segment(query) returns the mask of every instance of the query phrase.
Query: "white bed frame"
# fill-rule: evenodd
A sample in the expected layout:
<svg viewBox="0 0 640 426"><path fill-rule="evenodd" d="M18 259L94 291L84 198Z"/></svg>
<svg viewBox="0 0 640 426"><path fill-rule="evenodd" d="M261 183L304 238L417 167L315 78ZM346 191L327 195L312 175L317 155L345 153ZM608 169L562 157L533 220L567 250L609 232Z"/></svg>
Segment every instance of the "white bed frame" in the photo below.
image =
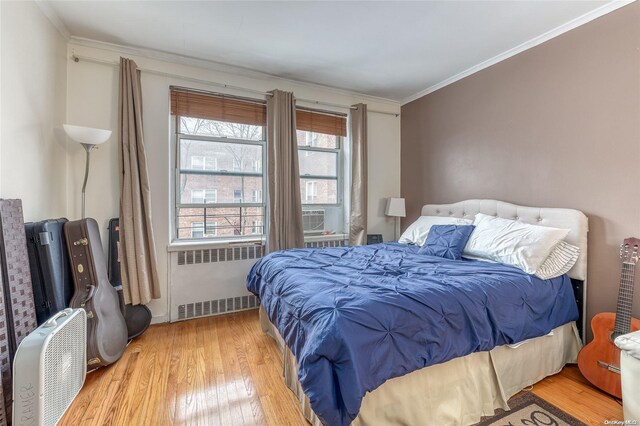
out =
<svg viewBox="0 0 640 426"><path fill-rule="evenodd" d="M587 247L588 219L586 215L579 210L562 208L545 208L521 206L502 201L487 199L472 199L449 204L427 204L422 207L421 216L439 216L463 218L473 220L477 213L481 213L502 218L516 220L524 223L557 228L569 229L570 231L565 241L580 248L580 255L575 265L568 273L569 277L575 280L581 281L582 293L581 307L582 311L581 316L582 320L581 329L583 342L585 342L586 330L587 264Z"/></svg>

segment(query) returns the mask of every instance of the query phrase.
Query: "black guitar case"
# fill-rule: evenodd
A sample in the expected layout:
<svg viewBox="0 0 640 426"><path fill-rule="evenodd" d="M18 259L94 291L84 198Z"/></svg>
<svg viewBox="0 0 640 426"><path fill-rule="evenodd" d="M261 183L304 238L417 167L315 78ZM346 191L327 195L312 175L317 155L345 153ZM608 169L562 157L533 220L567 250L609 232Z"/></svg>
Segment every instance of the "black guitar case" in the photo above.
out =
<svg viewBox="0 0 640 426"><path fill-rule="evenodd" d="M119 304L117 293L108 280L107 265L105 259L98 226L94 219L89 218L81 220L68 222L64 225L64 232L71 265L74 284L74 293L69 306L75 308L84 308L87 314L87 366L89 370L108 365L113 363L121 357L127 344L127 328Z"/></svg>
<svg viewBox="0 0 640 426"><path fill-rule="evenodd" d="M109 221L109 250L108 267L109 279L111 283L116 289L118 293L121 309L127 326L128 334L128 339L130 340L144 333L151 323L152 315L148 307L144 305L137 305L125 304L122 288L119 253L119 218L114 218Z"/></svg>
<svg viewBox="0 0 640 426"><path fill-rule="evenodd" d="M62 218L29 223L25 224L27 244L37 321L39 326L56 313L68 307L74 291L74 286L70 268L63 228L68 219Z"/></svg>

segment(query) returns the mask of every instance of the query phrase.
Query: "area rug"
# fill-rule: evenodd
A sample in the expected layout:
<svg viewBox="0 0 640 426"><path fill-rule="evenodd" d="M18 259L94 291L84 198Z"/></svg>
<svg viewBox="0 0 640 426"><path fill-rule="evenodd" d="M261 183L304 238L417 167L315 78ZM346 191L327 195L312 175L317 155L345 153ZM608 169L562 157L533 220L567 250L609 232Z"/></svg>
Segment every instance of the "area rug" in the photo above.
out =
<svg viewBox="0 0 640 426"><path fill-rule="evenodd" d="M509 400L510 411L506 411L498 409L494 415L495 416L485 417L475 426L528 426L532 425L563 426L587 426L582 422L529 391L522 394Z"/></svg>

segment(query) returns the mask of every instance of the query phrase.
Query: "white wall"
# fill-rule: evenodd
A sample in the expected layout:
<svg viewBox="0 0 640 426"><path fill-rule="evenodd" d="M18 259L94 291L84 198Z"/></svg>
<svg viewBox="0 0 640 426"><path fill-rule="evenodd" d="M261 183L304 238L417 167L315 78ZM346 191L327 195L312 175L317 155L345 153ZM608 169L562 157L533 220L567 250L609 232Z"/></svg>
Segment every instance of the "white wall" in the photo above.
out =
<svg viewBox="0 0 640 426"><path fill-rule="evenodd" d="M183 79L142 72L144 128L152 193L153 217L161 281L162 299L150 303L156 321L168 319L168 268L169 259L167 248L170 242L170 224L172 209L170 202L171 182L169 99L169 86L174 85L220 91L221 89ZM383 233L385 240L393 239L393 222L384 216L383 198L400 195L400 117L370 113L369 118L369 233ZM76 62L68 60L68 123L113 129L117 128L118 67L84 61ZM264 91L276 88L293 91L297 97L345 105L364 102L372 109L399 112L400 107L398 103L371 99L339 91L274 79L248 77L152 59L138 55L122 54L135 60L140 68ZM118 215L118 189L116 155L117 140L115 136L92 155L92 168L87 191L87 216L95 217L105 230L108 219ZM80 215L80 189L84 164L84 151L78 146L70 146L68 181L68 214L74 218ZM70 44L69 53L116 63L120 55L118 51ZM245 283L232 283L212 282L210 278L216 271L206 271L193 277L195 285L207 285L230 288L230 293L238 292ZM224 90L228 93L242 95L247 93ZM248 270L238 275L244 276Z"/></svg>
<svg viewBox="0 0 640 426"><path fill-rule="evenodd" d="M66 113L66 41L58 32L48 19L33 2L4 2L0 3L1 17L1 126L0 135L0 198L22 198L24 214L26 221L65 216L67 212L67 195L66 178L67 162L66 139L61 129Z"/></svg>

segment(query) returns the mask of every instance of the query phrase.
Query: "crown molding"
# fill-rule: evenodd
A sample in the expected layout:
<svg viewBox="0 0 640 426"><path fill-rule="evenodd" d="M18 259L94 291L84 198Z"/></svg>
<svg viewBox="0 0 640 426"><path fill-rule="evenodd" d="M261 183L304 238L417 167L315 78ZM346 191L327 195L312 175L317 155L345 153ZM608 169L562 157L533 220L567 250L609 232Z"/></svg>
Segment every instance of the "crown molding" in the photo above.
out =
<svg viewBox="0 0 640 426"><path fill-rule="evenodd" d="M298 86L312 88L354 98L358 100L369 101L392 105L397 107L401 105L399 101L360 93L332 86L315 83L308 81L284 78L279 76L247 68L199 58L191 56L177 54L159 50L132 46L122 45L79 37L71 36L68 41L70 46L80 46L111 51L120 54L137 56L169 63L195 67L235 75L263 80L284 82Z"/></svg>
<svg viewBox="0 0 640 426"><path fill-rule="evenodd" d="M41 11L49 20L57 30L67 42L70 40L71 36L70 32L64 23L60 18L51 5L49 1L43 0L35 0L34 2Z"/></svg>
<svg viewBox="0 0 640 426"><path fill-rule="evenodd" d="M614 0L604 5L574 19L553 29L504 52L478 64L406 98L401 101L401 105L404 105L420 98L482 70L543 43L609 13L636 1L634 0Z"/></svg>

